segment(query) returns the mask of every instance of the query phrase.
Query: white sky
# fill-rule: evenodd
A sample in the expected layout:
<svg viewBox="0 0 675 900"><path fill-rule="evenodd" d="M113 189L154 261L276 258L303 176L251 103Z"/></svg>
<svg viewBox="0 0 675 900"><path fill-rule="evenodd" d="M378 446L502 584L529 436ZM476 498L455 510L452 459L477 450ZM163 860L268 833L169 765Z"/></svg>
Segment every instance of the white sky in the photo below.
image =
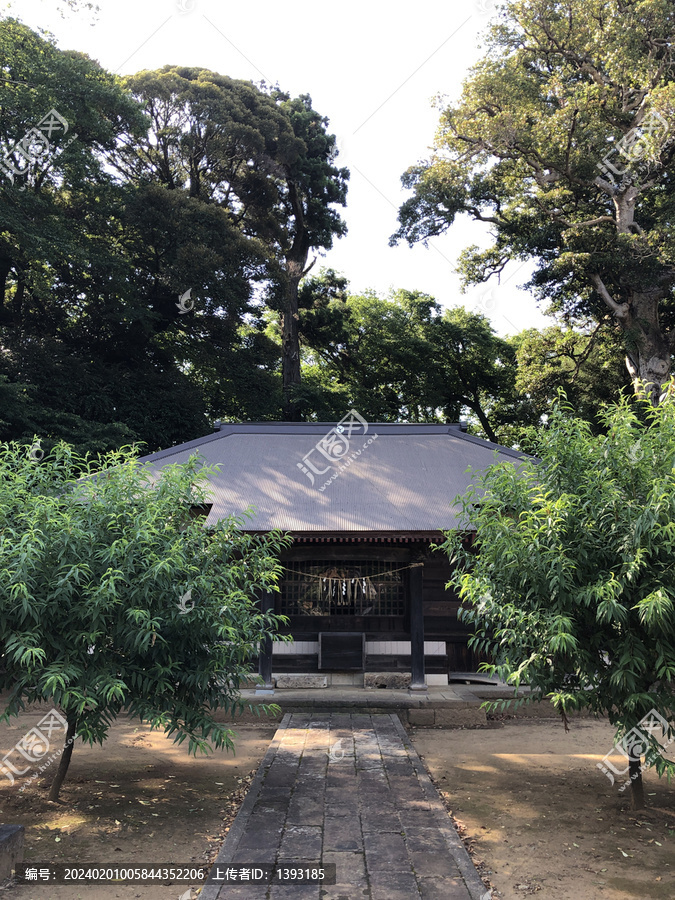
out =
<svg viewBox="0 0 675 900"><path fill-rule="evenodd" d="M502 335L551 323L538 310L533 297L516 287L526 281L530 266L510 265L499 285L495 279L462 295L454 269L460 251L469 244L487 245L490 237L484 226L464 217L429 247L388 246L389 236L396 230L398 207L408 194L400 186L400 175L409 166L427 156L440 113L430 105L434 95L456 98L470 66L480 57L479 40L494 9L494 0L440 3L429 0L398 6L382 0L347 0L331 5L308 0L256 0L252 3L223 3L216 0L99 0L100 14L73 13L56 0L12 0L8 12L33 28L50 30L60 48L82 50L109 70L124 75L169 64L204 67L235 78L275 83L293 95L310 93L315 110L330 119L330 131L338 136L343 152L337 162L352 169L346 209L340 210L350 230L315 267L331 266L348 277L352 293L371 288L384 295L391 287L425 291L446 306L462 305L488 315L496 331Z"/></svg>

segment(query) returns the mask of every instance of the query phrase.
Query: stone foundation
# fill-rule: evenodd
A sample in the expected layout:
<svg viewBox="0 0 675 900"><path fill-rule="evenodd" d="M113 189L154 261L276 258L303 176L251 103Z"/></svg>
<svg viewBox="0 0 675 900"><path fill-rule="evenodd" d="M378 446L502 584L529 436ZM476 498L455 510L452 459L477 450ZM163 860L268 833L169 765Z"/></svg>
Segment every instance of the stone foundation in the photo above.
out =
<svg viewBox="0 0 675 900"><path fill-rule="evenodd" d="M388 672L390 673L366 673L364 676L364 688L407 689L410 685L412 675L409 673Z"/></svg>
<svg viewBox="0 0 675 900"><path fill-rule="evenodd" d="M294 689L299 690L311 688L324 688L328 687L328 678L326 675L306 674L288 674L274 676L273 679L278 689Z"/></svg>
<svg viewBox="0 0 675 900"><path fill-rule="evenodd" d="M474 708L439 708L431 709L427 708L419 709L412 708L407 710L408 723L420 727L442 726L450 728L455 727L478 726L487 726L486 714L484 709Z"/></svg>

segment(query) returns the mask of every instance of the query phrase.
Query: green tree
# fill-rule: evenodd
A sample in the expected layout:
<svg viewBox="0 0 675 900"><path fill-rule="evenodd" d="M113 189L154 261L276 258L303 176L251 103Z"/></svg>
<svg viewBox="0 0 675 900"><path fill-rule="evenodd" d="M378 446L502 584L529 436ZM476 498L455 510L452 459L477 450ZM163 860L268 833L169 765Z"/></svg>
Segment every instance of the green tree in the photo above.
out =
<svg viewBox="0 0 675 900"><path fill-rule="evenodd" d="M348 293L346 281L330 269L304 281L300 293L300 330L305 352L304 378L315 386L313 397L306 391L303 395L306 405L328 396L343 411L347 403L372 420L420 422L457 421L460 414L468 412L474 417L476 430L493 441L504 417L501 412L492 417L488 414L502 398L514 396L515 354L509 343L497 337L486 318L460 308L442 309L432 297L417 291L398 290L383 299L371 291L359 296Z"/></svg>
<svg viewBox="0 0 675 900"><path fill-rule="evenodd" d="M435 351L430 361L433 371L437 393L447 421L456 420L455 410L467 411L477 424L477 433L497 443L504 426L518 420L522 414L517 410L518 402L515 389L516 363L513 349L508 341L497 336L486 317L459 307L446 310L434 329L433 342Z"/></svg>
<svg viewBox="0 0 675 900"><path fill-rule="evenodd" d="M0 375L19 390L20 401L3 412L0 440L28 440L36 430L49 442L61 438L73 443L78 452L100 452L131 441L144 442L152 450L203 435L211 418L278 417L281 404L277 347L264 336L256 290L269 275L268 250L259 239L245 234L229 209L212 202L206 190L184 189L180 168L164 184L136 164L151 121L120 80L80 54L66 52L14 20L0 22L0 51L8 80L0 84L0 102L6 114L0 124L0 144L11 167L0 181ZM13 147L53 107L69 126L66 135L56 129L49 154L38 152L32 165ZM252 130L255 114L243 101L238 109L240 131ZM282 113L275 112L290 143L296 140ZM155 108L162 106L162 85L153 82ZM111 177L111 159L122 164L121 179ZM177 300L190 291L186 309L179 310ZM268 111L277 109L267 98Z"/></svg>
<svg viewBox="0 0 675 900"><path fill-rule="evenodd" d="M675 580L672 563L675 542L675 380L655 409L645 402L640 416L626 397L603 414L606 435L594 435L589 423L574 416L572 408L562 399L554 406L547 426L531 437L539 460L524 458L520 465L497 463L478 475L464 497L459 498L462 531L447 534L443 547L457 567L452 580L465 604L461 617L476 629L470 642L494 661L482 667L513 685L530 687L529 702L549 698L566 725L569 713L585 709L609 719L625 743L646 714L654 710L670 724L675 714ZM670 778L675 769L652 734L646 763ZM644 804L639 752L628 754L633 806ZM476 541L470 549L464 541L467 531L475 531Z"/></svg>
<svg viewBox="0 0 675 900"><path fill-rule="evenodd" d="M308 269L309 252L330 249L334 238L346 233L346 226L333 207L346 204L348 171L332 165L337 152L335 137L327 133L328 121L314 110L307 94L294 99L280 90L265 91L249 82L233 79L203 69L167 66L158 71L137 73L125 82L149 116L150 128L143 141L130 140L111 154L111 161L130 183L137 184L149 179L175 192L184 192L196 202L216 206L265 258L266 269L251 275L266 286L266 301L280 316L284 416L290 420L299 417L291 396L300 381L300 357L298 327L298 285Z"/></svg>
<svg viewBox="0 0 675 900"><path fill-rule="evenodd" d="M174 414L166 405L143 395L145 408L161 407L153 410L155 446L165 446L204 434L207 416L212 419L260 418L273 417L280 405L278 383L278 350L262 334L259 303L254 299L255 283L264 277L266 262L259 246L236 226L227 210L161 184L140 184L128 187L128 197L120 214L119 243L132 268L127 285L113 298L122 315L122 327L108 314L105 333L99 332L98 357L136 367L135 390L144 395L149 363L173 374L174 391L183 388L185 397L177 398L184 416L182 433L169 433L167 417ZM141 425L130 408L123 419L131 426ZM183 311L177 301L185 295ZM135 433L147 433L145 428L135 428ZM133 320L135 328L129 330L128 321Z"/></svg>
<svg viewBox="0 0 675 900"><path fill-rule="evenodd" d="M429 406L430 394L425 356L429 353L428 333L432 318L440 313L438 305L432 298L417 292L399 291L384 300L371 291L361 295L352 295L340 289L341 279L334 283L335 273L328 271L313 279L307 279L301 291L302 303L309 308L301 309L301 334L310 371L317 377L322 372L324 385L340 385L348 403L373 421L427 421L436 414Z"/></svg>
<svg viewBox="0 0 675 900"><path fill-rule="evenodd" d="M255 599L263 590L275 590L279 574L278 553L289 541L277 533L264 537L245 533L246 520L232 517L206 528L198 512L208 501L207 477L214 469L200 466L196 455L184 466L167 466L158 473L140 464L128 447L111 453L96 464L75 455L69 446L60 442L40 463L18 445L0 445L0 649L0 690L8 693L3 719L20 714L26 703L50 702L59 706L67 720L66 746L51 788L50 799L57 799L70 762L74 740L104 743L112 722L122 711L163 731L179 743L188 738L190 752L233 746L231 729L213 720L217 709L233 713L242 707L237 688L248 675L260 641L275 636L282 619L258 610Z"/></svg>
<svg viewBox="0 0 675 900"><path fill-rule="evenodd" d="M485 250L469 246L461 257L460 270L466 283L480 283L501 272L510 260L536 260L537 265L529 286L556 312L573 321L614 319L623 332L626 362L636 388L646 383L653 403L671 370L671 355L675 341L675 244L671 226L675 201L672 188L675 171L675 63L672 52L675 8L670 0L506 0L503 14L488 33L486 55L473 69L459 101L443 110L433 157L407 170L402 181L414 194L399 210L400 228L391 240L424 241L447 230L461 213L489 224L495 242Z"/></svg>
<svg viewBox="0 0 675 900"><path fill-rule="evenodd" d="M284 398L284 419L296 420L301 417L293 399L294 387L301 383L301 363L298 292L301 279L307 275L314 263L307 264L310 249L320 252L332 248L334 238L346 234L346 224L332 207L336 204L346 206L348 169L334 167L337 148L335 136L326 132L330 121L313 110L310 95L303 95L293 99L287 94L275 91L274 96L288 115L296 136L302 140L305 149L294 162L286 163L280 193L283 214L280 235L280 247L283 258L283 268L280 282L282 307L281 319L282 371Z"/></svg>
<svg viewBox="0 0 675 900"><path fill-rule="evenodd" d="M602 429L601 414L603 406L617 401L620 396L632 391L632 385L622 358L622 338L618 326L611 329L600 324L581 330L552 326L541 330L529 329L509 339L516 350L517 364L516 388L520 396L530 401L539 417L549 412L561 387L578 415L591 423L596 433Z"/></svg>
<svg viewBox="0 0 675 900"><path fill-rule="evenodd" d="M132 440L143 440L152 448L203 434L208 419L199 395L168 351L155 340L158 330L179 327L175 301L170 325L149 303L158 296L160 278L144 278L142 245L153 232L135 226L133 196L111 178L103 157L119 140L141 135L147 126L138 106L121 87L119 80L82 54L57 50L54 44L12 19L0 22L0 50L6 81L0 82L2 166L7 170L0 178L0 376L15 389L18 402L3 410L0 440L27 439L36 431L47 438L66 438L81 451L99 452ZM32 160L14 148L52 109L63 120L49 137L50 151L39 145ZM144 209L158 214L146 191ZM188 234L179 247L191 251ZM197 235L204 242L207 228Z"/></svg>
<svg viewBox="0 0 675 900"><path fill-rule="evenodd" d="M102 243L99 228L102 219L115 213L109 207L109 181L98 152L114 145L121 135L139 135L145 123L136 103L124 92L117 79L83 54L58 50L55 44L13 19L0 20L0 57L3 63L3 77L0 81L0 101L3 113L0 122L0 184L2 200L0 207L0 324L12 325L35 293L34 312L45 314L39 303L47 300L44 284L49 284L44 258L53 266L82 265L84 261L102 265L114 249ZM43 126L41 140L34 132L53 109L61 118ZM92 197L104 205L105 213L93 206Z"/></svg>

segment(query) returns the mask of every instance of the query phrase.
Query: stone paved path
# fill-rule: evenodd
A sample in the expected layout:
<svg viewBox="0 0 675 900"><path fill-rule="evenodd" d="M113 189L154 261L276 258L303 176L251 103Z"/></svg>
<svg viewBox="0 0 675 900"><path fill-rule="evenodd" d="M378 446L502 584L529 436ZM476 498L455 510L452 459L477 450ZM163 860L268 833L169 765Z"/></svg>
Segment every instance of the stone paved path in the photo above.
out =
<svg viewBox="0 0 675 900"><path fill-rule="evenodd" d="M481 900L487 893L397 715L385 714L286 713L219 854L217 867L287 863L296 866L336 864L337 885L206 885L199 900L236 900L240 898L279 900L393 900Z"/></svg>

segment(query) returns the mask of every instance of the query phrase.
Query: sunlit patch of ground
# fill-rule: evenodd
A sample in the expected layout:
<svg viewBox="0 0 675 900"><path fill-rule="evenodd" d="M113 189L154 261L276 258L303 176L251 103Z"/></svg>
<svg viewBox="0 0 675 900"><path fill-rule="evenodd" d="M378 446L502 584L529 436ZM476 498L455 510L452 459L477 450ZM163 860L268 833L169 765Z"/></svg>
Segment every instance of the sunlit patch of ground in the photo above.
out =
<svg viewBox="0 0 675 900"><path fill-rule="evenodd" d="M25 861L49 861L55 863L112 863L118 866L160 864L198 864L208 867L243 796L251 772L257 768L276 730L275 723L236 726L235 752L217 751L209 757L188 755L187 742L179 746L163 735L123 718L111 728L110 739L101 747L75 744L71 765L58 805L47 801L47 791L57 763L53 763L43 776L20 791L31 773L11 784L0 777L0 822L25 825L26 831ZM178 900L189 885L162 885L150 886L48 886L13 886L5 896L22 900ZM0 726L0 750L7 752L46 711L27 711L9 726Z"/></svg>
<svg viewBox="0 0 675 900"><path fill-rule="evenodd" d="M500 729L412 729L414 744L473 850L474 857L490 873L495 899L512 900L536 894L548 900L671 900L675 897L675 788L649 771L644 776L647 809L632 814L628 792L620 793L595 765L613 748L614 728L591 719L575 719L567 735L559 720L507 720Z"/></svg>

